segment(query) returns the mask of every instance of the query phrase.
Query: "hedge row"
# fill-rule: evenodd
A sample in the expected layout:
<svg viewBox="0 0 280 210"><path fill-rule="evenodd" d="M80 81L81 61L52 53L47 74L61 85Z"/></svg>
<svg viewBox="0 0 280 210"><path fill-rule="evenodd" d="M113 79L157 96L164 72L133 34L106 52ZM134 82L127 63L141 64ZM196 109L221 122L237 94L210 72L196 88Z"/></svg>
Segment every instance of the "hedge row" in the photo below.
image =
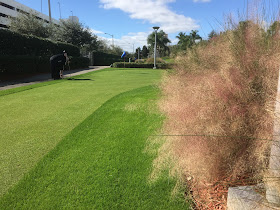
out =
<svg viewBox="0 0 280 210"><path fill-rule="evenodd" d="M80 56L80 51L78 47L71 44L58 42L54 42L50 40L36 37L27 35L24 35L4 29L0 29L0 55L19 55L42 56L50 56L56 54L62 53L63 50L66 50L70 56Z"/></svg>
<svg viewBox="0 0 280 210"><path fill-rule="evenodd" d="M154 66L154 64L152 63L126 63L124 64L124 62L117 62L113 64L113 67L116 68L124 68L124 66L125 64L125 68L153 68ZM173 65L174 64L166 63L158 63L160 64L156 64L156 67L160 69L171 69Z"/></svg>
<svg viewBox="0 0 280 210"><path fill-rule="evenodd" d="M7 56L0 56L0 75L24 74L29 73L43 73L50 72L50 64L49 57L33 56L11 56L5 55ZM89 59L84 57L73 57L70 61L70 68L72 69L87 68L89 64Z"/></svg>
<svg viewBox="0 0 280 210"><path fill-rule="evenodd" d="M123 61L123 57L122 59L120 54L120 56L112 54L105 53L101 52L94 52L93 55L94 61L94 65L99 66L108 66L116 62L120 62ZM128 58L126 58L126 61L128 61Z"/></svg>

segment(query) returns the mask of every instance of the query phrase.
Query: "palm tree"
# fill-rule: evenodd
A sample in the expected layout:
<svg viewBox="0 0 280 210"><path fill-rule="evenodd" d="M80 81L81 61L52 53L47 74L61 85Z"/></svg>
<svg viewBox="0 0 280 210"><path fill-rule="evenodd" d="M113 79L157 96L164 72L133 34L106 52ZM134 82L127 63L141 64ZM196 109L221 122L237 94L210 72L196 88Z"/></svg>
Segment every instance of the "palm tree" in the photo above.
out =
<svg viewBox="0 0 280 210"><path fill-rule="evenodd" d="M162 30L158 32L157 33L157 50L159 51L160 55L165 55L167 51L169 54L169 46L168 48L167 44L172 42L168 39L168 35ZM147 42L151 51L154 51L155 37L155 32L154 32L150 34L147 39Z"/></svg>
<svg viewBox="0 0 280 210"><path fill-rule="evenodd" d="M191 42L191 37L185 33L181 32L175 37L179 39L178 45L181 50L186 50L189 46L190 48Z"/></svg>
<svg viewBox="0 0 280 210"><path fill-rule="evenodd" d="M195 44L195 40L202 40L202 37L199 35L197 30L192 30L190 34L193 44L194 42Z"/></svg>
<svg viewBox="0 0 280 210"><path fill-rule="evenodd" d="M192 30L190 34L188 35L185 33L181 32L175 37L179 39L178 45L181 50L187 50L187 49L192 47L195 43L195 40L202 40L202 39L199 34L198 36L198 31L196 30Z"/></svg>

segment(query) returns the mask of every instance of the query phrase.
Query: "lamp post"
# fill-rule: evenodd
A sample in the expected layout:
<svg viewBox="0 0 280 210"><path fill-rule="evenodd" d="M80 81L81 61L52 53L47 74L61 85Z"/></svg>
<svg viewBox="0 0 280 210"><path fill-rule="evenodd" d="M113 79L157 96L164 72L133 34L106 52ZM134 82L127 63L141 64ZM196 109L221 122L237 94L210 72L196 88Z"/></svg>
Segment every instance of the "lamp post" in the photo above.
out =
<svg viewBox="0 0 280 210"><path fill-rule="evenodd" d="M132 53L133 52L134 54L134 43L132 43L133 49Z"/></svg>
<svg viewBox="0 0 280 210"><path fill-rule="evenodd" d="M114 38L113 37L115 37L111 34L107 33L104 33L112 37L112 47L114 48Z"/></svg>
<svg viewBox="0 0 280 210"><path fill-rule="evenodd" d="M52 22L51 13L51 9L50 0L48 0L49 12L49 22L51 23Z"/></svg>
<svg viewBox="0 0 280 210"><path fill-rule="evenodd" d="M155 32L155 38L154 53L154 65L153 69L156 69L156 44L157 34L157 30L161 27L155 26L153 28Z"/></svg>

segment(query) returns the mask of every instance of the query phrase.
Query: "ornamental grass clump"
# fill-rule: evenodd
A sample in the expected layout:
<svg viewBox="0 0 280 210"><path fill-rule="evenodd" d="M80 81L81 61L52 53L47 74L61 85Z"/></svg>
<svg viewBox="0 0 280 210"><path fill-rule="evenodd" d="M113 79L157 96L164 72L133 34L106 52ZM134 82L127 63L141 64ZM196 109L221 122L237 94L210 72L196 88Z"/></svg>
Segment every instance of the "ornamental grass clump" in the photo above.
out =
<svg viewBox="0 0 280 210"><path fill-rule="evenodd" d="M226 30L206 44L201 44L189 49L186 55L177 57L175 70L173 74L166 75L161 85L164 96L160 104L161 108L167 117L163 131L165 135L169 135L158 158L164 159L167 150L171 150L174 171L181 176L182 180L188 183L195 205L200 209L222 209L226 208L227 190L230 186L250 185L262 182L265 169L267 168L270 143L269 139L273 139L273 113L276 95L280 56L280 36L278 24L271 30L266 31L256 20L245 20L235 24L231 20L231 28ZM164 161L158 161L154 163L164 163Z"/></svg>

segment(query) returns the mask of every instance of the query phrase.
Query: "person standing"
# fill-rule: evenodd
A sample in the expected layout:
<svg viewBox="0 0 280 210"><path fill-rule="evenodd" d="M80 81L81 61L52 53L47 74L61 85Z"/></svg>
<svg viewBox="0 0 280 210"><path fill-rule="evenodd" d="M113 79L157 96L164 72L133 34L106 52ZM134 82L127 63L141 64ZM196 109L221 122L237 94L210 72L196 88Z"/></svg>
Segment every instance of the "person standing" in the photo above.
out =
<svg viewBox="0 0 280 210"><path fill-rule="evenodd" d="M66 63L69 59L65 50L64 50L62 54L53 55L50 59L51 73L52 78L56 80L57 79L61 79L60 71Z"/></svg>

